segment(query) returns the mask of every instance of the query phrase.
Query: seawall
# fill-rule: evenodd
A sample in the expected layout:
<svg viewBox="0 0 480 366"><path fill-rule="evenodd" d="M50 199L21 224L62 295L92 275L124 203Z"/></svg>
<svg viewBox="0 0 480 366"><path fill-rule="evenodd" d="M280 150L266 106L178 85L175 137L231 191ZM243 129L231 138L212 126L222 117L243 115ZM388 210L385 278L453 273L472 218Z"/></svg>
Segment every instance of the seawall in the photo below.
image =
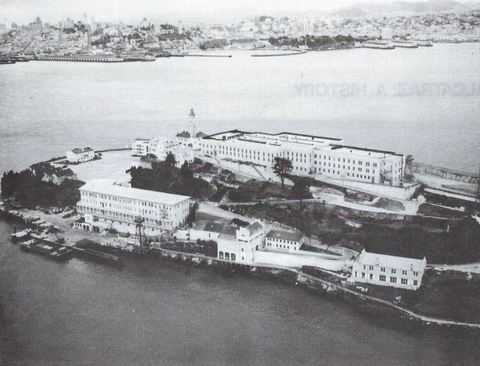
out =
<svg viewBox="0 0 480 366"><path fill-rule="evenodd" d="M437 176L446 179L453 180L466 183L477 184L480 182L480 175L472 173L436 166L420 163L413 163L413 172L421 174Z"/></svg>

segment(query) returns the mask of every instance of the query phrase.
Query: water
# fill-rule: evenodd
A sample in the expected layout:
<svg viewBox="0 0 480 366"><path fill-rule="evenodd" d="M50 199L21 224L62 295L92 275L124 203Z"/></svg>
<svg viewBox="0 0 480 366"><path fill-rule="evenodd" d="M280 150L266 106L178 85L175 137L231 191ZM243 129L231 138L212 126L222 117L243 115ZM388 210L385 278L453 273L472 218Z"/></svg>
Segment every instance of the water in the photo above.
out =
<svg viewBox="0 0 480 366"><path fill-rule="evenodd" d="M235 52L233 58L182 58L160 59L153 63L101 64L30 62L0 68L0 171L22 169L35 162L63 154L74 146L91 146L95 148L122 147L136 137L148 137L160 134L172 135L188 126L188 112L193 107L197 114L197 124L202 131L209 132L238 128L271 132L290 131L345 138L345 143L413 153L418 161L473 171L477 169L479 132L477 112L479 95L460 88L479 82L479 44L436 45L432 48L387 51L359 50L313 53L299 56L270 58L251 58L248 52ZM339 300L322 296L301 288L272 281L239 276L227 279L210 270L196 269L186 276L183 269L174 265L132 262L120 269L74 259L65 264L56 263L35 255L23 253L7 239L14 227L0 220L0 365L11 365L297 365L474 365L479 362L478 337L446 328L435 330L430 326L406 324L367 314ZM449 86L446 92L431 91L422 96L419 87L438 88L440 84ZM413 95L404 95L406 88L413 90Z"/></svg>
<svg viewBox="0 0 480 366"><path fill-rule="evenodd" d="M7 234L11 229L4 221L0 224L0 364L5 365L72 365L76 364L103 365L368 365L475 365L479 355L476 338L454 332L448 328L438 331L428 326L396 324L392 319L379 319L374 314L370 317L344 302L284 283L240 276L226 279L216 272L205 269L193 269L188 276L184 274L184 268L177 264L168 264L130 262L122 269L74 259L63 265L35 255L22 252L8 241Z"/></svg>
<svg viewBox="0 0 480 366"><path fill-rule="evenodd" d="M474 172L478 172L480 131L477 110L480 100L480 44L436 44L432 48L402 49L387 51L361 49L327 52L313 52L298 56L253 58L245 51L223 51L233 58L166 58L150 63L103 64L34 62L3 66L0 70L0 114L2 143L0 155L0 170L20 169L39 160L64 155L65 151L77 146L91 146L96 149L118 146L123 147L135 137L149 137L161 134L172 135L188 127L188 115L191 108L195 109L198 129L208 133L236 128L272 132L290 131L345 139L346 144L390 150L413 155L417 161Z"/></svg>

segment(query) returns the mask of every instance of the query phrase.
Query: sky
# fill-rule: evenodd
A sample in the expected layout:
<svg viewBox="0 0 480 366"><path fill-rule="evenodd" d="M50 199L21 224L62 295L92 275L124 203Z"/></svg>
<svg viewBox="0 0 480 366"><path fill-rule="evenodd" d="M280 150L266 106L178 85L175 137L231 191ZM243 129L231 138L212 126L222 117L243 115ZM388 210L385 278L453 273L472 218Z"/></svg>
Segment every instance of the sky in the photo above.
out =
<svg viewBox="0 0 480 366"><path fill-rule="evenodd" d="M0 23L16 22L18 24L27 24L33 21L38 16L45 22L56 23L69 17L75 20L81 20L84 13L88 14L88 18L94 17L96 21L140 21L144 17L151 20L155 19L167 21L174 21L188 18L209 21L222 21L238 19L246 15L263 15L293 12L313 9L323 11L327 11L352 5L359 2L378 3L390 3L396 0L99 0L0 0ZM411 0L401 0L404 1L415 2Z"/></svg>

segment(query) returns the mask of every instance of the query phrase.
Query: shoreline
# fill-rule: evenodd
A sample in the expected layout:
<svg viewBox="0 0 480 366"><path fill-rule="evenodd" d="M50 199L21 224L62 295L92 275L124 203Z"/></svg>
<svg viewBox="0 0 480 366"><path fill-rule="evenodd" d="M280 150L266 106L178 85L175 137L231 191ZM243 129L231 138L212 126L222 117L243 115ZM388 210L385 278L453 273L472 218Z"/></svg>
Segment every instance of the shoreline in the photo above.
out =
<svg viewBox="0 0 480 366"><path fill-rule="evenodd" d="M161 245L149 249L147 253L142 254L137 252L133 252L118 248L118 258L128 258L133 256L142 260L161 258L171 261L180 261L187 265L187 270L192 265L208 268L220 268L227 271L226 276L231 276L237 273L244 273L264 275L274 278L281 278L292 285L300 285L330 295L338 295L343 301L351 302L353 296L355 306L359 306L362 302L368 301L368 305L376 305L393 310L397 313L408 316L410 320L418 320L426 324L434 323L440 326L455 326L473 329L480 329L480 323L464 322L430 316L416 312L383 299L361 293L339 284L309 274L294 268L264 264L254 265L246 265L196 253L190 253L162 248ZM105 259L109 256L116 257L116 255L107 254L102 251L93 250L91 255L84 255L83 250L71 244L64 244L52 242L66 248L72 249L81 257L94 260L100 260ZM21 216L8 212L0 212L0 218L6 222L15 221L35 227L35 224L29 222ZM316 270L331 276L337 276L340 280L346 276L320 269ZM69 242L67 234L61 236ZM48 239L37 239L49 243ZM371 314L372 309L365 309ZM114 249L114 246L104 245ZM115 263L121 263L116 258ZM366 306L360 306L364 311Z"/></svg>

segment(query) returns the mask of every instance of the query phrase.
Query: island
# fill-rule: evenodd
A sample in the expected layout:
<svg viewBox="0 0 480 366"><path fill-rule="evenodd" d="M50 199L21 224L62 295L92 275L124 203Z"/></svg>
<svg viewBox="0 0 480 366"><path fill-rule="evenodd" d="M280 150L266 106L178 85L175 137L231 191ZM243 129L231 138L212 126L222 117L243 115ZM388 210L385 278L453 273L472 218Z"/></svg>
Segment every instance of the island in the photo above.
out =
<svg viewBox="0 0 480 366"><path fill-rule="evenodd" d="M6 172L1 179L3 217L16 225L11 239L27 251L67 260L73 255L120 265L124 257L138 260L179 261L187 273L192 266L214 268L226 276L243 275L273 276L294 285L333 295L368 310L396 314L396 318L480 329L478 297L475 288L480 280L480 252L477 245L480 239L477 199L479 176L413 162L413 156L343 144L343 139L284 132L273 134L235 130L210 134L197 132L192 109L188 129L172 137L137 138L125 149L96 151L90 148L73 148L62 157L35 164L20 172ZM461 310L454 305L462 302Z"/></svg>

